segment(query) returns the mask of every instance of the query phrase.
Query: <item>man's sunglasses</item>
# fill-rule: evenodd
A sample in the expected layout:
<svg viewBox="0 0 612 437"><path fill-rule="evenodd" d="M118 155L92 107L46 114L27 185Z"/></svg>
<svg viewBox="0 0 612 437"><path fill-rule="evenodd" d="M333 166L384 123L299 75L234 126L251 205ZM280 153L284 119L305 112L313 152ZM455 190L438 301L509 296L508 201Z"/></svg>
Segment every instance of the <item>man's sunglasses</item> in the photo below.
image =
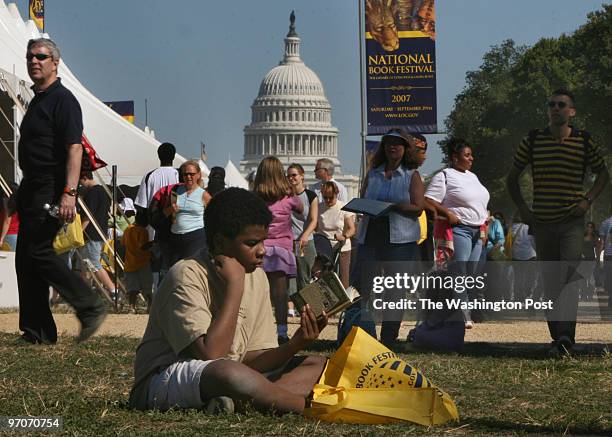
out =
<svg viewBox="0 0 612 437"><path fill-rule="evenodd" d="M559 109L563 109L569 105L566 102L562 101L549 101L547 104L548 108L553 109L556 105Z"/></svg>
<svg viewBox="0 0 612 437"><path fill-rule="evenodd" d="M40 61L43 61L47 59L52 57L52 55L40 53L34 54L29 53L26 55L26 59L29 61L30 61L34 58L35 58Z"/></svg>

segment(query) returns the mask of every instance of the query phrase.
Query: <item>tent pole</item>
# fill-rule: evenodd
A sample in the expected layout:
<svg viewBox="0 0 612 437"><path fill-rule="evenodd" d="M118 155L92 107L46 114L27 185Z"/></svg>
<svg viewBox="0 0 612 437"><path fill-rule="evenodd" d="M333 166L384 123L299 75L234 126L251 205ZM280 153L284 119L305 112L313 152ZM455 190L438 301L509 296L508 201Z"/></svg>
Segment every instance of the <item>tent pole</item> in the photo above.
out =
<svg viewBox="0 0 612 437"><path fill-rule="evenodd" d="M117 165L112 165L112 207L111 207L113 222L113 247L114 267L114 271L113 280L115 288L114 301L115 311L117 311L119 294L118 291L119 290L118 283L118 273L117 250L117 225L116 221L117 207L116 198L117 200Z"/></svg>

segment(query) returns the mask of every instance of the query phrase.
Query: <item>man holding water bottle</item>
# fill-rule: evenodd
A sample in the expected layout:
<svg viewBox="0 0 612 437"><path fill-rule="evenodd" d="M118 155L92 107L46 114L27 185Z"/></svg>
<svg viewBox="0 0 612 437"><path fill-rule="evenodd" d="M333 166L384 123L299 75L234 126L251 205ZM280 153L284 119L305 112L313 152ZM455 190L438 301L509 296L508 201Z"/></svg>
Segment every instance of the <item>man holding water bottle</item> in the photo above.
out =
<svg viewBox="0 0 612 437"><path fill-rule="evenodd" d="M82 151L81 139L83 128L81 109L79 103L70 91L63 86L57 74L60 57L59 49L52 40L41 38L28 41L26 56L28 73L33 82L34 96L20 126L19 164L24 176L18 192L17 206L21 220L16 255L16 266L19 294L20 315L19 326L24 342L54 344L57 340L57 330L49 305L49 286L56 288L64 299L75 308L77 317L82 323L78 341L86 340L100 327L106 315L103 303L96 293L55 254L52 241L63 223L74 220L76 212L76 191L81 167ZM45 204L57 206L57 217L50 215L44 208Z"/></svg>

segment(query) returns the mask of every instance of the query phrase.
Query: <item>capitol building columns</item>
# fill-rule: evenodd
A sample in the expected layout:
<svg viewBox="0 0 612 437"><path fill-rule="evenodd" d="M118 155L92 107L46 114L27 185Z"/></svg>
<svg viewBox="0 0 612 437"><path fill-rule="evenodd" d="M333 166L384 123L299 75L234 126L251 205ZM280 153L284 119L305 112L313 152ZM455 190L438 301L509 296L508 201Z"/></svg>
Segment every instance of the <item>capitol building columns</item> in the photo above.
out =
<svg viewBox="0 0 612 437"><path fill-rule="evenodd" d="M263 134L249 135L245 135L245 159L243 163L253 157L260 160L262 156L273 155L281 155L291 157L296 157L317 156L324 157L337 156L337 137L334 135L315 135L307 133L261 133Z"/></svg>

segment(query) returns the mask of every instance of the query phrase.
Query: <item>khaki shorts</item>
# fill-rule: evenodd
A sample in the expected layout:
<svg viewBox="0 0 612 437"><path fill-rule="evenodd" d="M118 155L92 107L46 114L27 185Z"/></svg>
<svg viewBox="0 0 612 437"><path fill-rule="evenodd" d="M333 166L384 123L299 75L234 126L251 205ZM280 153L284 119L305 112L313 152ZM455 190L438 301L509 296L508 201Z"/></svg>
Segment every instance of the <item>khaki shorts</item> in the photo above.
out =
<svg viewBox="0 0 612 437"><path fill-rule="evenodd" d="M200 383L201 375L206 366L217 360L199 360L194 359L174 363L152 377L149 384L147 402L147 408L165 411L171 408L175 407L183 409L194 408L198 409L204 407L200 392Z"/></svg>

